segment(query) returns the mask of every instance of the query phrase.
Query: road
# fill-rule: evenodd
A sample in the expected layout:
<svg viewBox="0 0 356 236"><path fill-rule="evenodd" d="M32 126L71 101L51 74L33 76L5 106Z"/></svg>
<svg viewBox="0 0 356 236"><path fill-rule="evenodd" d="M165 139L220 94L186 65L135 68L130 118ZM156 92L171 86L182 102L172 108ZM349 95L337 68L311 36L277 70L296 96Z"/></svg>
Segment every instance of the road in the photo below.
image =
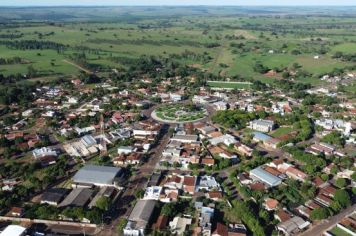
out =
<svg viewBox="0 0 356 236"><path fill-rule="evenodd" d="M162 130L162 137L158 141L156 146L151 149L150 153L150 157L148 161L141 166L139 166L137 171L130 177L129 183L127 187L124 191L122 195L118 200L115 206L114 212L113 219L110 225L105 225L102 231L97 235L102 236L112 236L117 235L116 228L115 228L118 223L120 218L127 218L133 209L133 205L131 204L135 199L134 195L136 191L141 189L145 189L149 177L155 169L157 164L161 158L161 154L166 145L168 144L170 137L168 130L169 130L170 126L166 124Z"/></svg>
<svg viewBox="0 0 356 236"><path fill-rule="evenodd" d="M325 221L320 223L321 224L316 225L310 229L299 235L302 236L318 236L323 235L324 232L335 225L346 216L350 214L354 211L356 210L356 204L354 204L354 205L344 210L338 214Z"/></svg>

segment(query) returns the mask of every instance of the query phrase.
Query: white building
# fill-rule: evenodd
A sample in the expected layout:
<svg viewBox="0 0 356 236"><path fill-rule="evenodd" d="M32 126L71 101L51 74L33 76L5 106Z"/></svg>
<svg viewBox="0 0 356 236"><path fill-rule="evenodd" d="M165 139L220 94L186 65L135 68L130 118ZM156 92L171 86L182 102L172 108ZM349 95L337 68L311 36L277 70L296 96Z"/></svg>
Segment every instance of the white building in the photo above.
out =
<svg viewBox="0 0 356 236"><path fill-rule="evenodd" d="M226 134L224 135L210 139L209 141L211 144L216 146L217 145L221 143L224 143L226 146L230 146L229 145L237 143L237 141L234 136L233 136L229 134Z"/></svg>
<svg viewBox="0 0 356 236"><path fill-rule="evenodd" d="M48 147L44 147L37 149L33 150L33 155L35 159L41 158L47 156L57 156L57 152L54 150Z"/></svg>
<svg viewBox="0 0 356 236"><path fill-rule="evenodd" d="M273 130L274 126L274 121L269 120L265 120L259 119L261 120L255 120L250 122L250 128L254 130L260 131L261 132L265 132L267 133Z"/></svg>

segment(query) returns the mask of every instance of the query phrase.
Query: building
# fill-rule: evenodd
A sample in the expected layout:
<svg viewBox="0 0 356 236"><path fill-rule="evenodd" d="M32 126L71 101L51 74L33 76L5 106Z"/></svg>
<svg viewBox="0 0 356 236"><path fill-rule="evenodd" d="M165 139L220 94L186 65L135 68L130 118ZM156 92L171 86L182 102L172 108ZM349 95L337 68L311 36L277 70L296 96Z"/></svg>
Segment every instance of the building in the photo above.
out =
<svg viewBox="0 0 356 236"><path fill-rule="evenodd" d="M60 188L53 188L44 192L41 198L41 204L47 204L57 206L64 198L68 192L68 189Z"/></svg>
<svg viewBox="0 0 356 236"><path fill-rule="evenodd" d="M136 204L130 215L128 219L128 222L124 229L124 235L127 236L144 236L145 234L145 230L150 220L155 208L156 201L154 200L139 200Z"/></svg>
<svg viewBox="0 0 356 236"><path fill-rule="evenodd" d="M171 139L171 141L178 141L184 143L193 143L198 141L198 136L196 135L182 135L176 134L178 135L174 135Z"/></svg>
<svg viewBox="0 0 356 236"><path fill-rule="evenodd" d="M120 178L123 173L122 169L118 167L110 167L106 166L90 165L88 164L83 167L77 172L73 178L73 187L83 187L100 186L98 187L110 186L119 188L119 184Z"/></svg>
<svg viewBox="0 0 356 236"><path fill-rule="evenodd" d="M203 191L201 190L210 191L214 190L217 191L221 191L220 185L219 184L215 179L214 177L210 176L199 176L197 179L196 187L196 191Z"/></svg>
<svg viewBox="0 0 356 236"><path fill-rule="evenodd" d="M75 207L83 207L87 205L92 198L94 191L90 189L86 188L76 188L78 189L73 189L70 193L59 205L59 207L68 207L66 206Z"/></svg>
<svg viewBox="0 0 356 236"><path fill-rule="evenodd" d="M32 152L35 159L37 159L48 156L55 156L55 157L57 156L57 152L56 151L52 149L47 147L43 147L43 148L36 149Z"/></svg>
<svg viewBox="0 0 356 236"><path fill-rule="evenodd" d="M0 236L24 236L26 235L26 231L27 229L19 225L8 225L0 234Z"/></svg>
<svg viewBox="0 0 356 236"><path fill-rule="evenodd" d="M250 171L250 177L253 179L260 181L264 183L269 187L273 187L277 186L282 183L282 180L279 178L271 174L260 167L258 167Z"/></svg>
<svg viewBox="0 0 356 236"><path fill-rule="evenodd" d="M267 120L263 120L259 119L261 120L255 120L250 122L250 125L251 129L256 130L258 131L267 133L273 130L275 123L274 125L274 121Z"/></svg>
<svg viewBox="0 0 356 236"><path fill-rule="evenodd" d="M304 229L310 225L310 222L306 221L305 221L300 217L296 216L284 222L282 222L277 225L277 229L282 232L287 236L295 234L299 232Z"/></svg>
<svg viewBox="0 0 356 236"><path fill-rule="evenodd" d="M175 217L170 223L169 221L169 226L171 230L172 234L179 235L183 235L183 234L186 230L187 227L192 224L192 219L183 217Z"/></svg>
<svg viewBox="0 0 356 236"><path fill-rule="evenodd" d="M216 146L217 145L221 143L225 144L226 146L230 146L229 145L237 143L237 142L234 136L227 134L224 135L210 139L209 141L211 144Z"/></svg>

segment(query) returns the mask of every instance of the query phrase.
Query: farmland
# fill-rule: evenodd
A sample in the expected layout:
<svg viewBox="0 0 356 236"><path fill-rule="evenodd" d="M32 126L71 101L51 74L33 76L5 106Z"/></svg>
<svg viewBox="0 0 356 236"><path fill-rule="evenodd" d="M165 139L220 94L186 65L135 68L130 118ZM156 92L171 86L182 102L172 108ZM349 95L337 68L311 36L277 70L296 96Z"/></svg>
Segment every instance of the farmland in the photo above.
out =
<svg viewBox="0 0 356 236"><path fill-rule="evenodd" d="M333 58L335 52L355 53L356 29L356 19L352 14L341 17L310 16L276 17L247 15L248 9L210 8L193 8L189 9L174 7L168 9L158 8L152 12L144 7L132 8L88 8L77 12L71 8L56 8L50 9L53 15L49 16L44 9L36 9L36 17L43 21L34 22L22 20L29 14L29 9L13 9L2 15L4 24L0 27L0 57L6 59L18 56L28 63L0 65L0 73L5 75L26 74L30 65L37 71L36 77L60 77L71 78L78 75L80 66L97 73L108 73L113 69L124 70L133 62L142 56L152 56L172 59L180 63L207 71L217 76L231 77L236 76L270 83L279 78L284 70L292 70L293 66L298 65L299 70L307 71L308 75L295 78L301 82L318 84L320 76L336 69L349 68L354 63ZM57 43L59 48L20 48L25 44L38 42ZM262 62L265 69L277 71L276 76L268 77L255 69L256 62ZM344 9L339 8L340 14L345 14ZM281 14L289 9L280 9ZM320 59L315 59L314 55L320 55ZM208 17L208 13L217 17Z"/></svg>

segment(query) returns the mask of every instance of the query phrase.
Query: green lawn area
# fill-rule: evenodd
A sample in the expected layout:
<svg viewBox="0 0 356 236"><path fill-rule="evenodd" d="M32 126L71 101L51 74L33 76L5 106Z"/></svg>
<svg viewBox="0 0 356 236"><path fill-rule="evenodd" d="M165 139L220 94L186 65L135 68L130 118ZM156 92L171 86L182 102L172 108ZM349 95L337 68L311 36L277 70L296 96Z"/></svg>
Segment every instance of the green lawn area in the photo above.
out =
<svg viewBox="0 0 356 236"><path fill-rule="evenodd" d="M352 235L348 233L341 229L337 227L335 227L330 231L328 232L330 232L335 236L350 236Z"/></svg>
<svg viewBox="0 0 356 236"><path fill-rule="evenodd" d="M246 82L233 82L215 81L209 81L207 82L210 87L217 88L235 89L249 89L251 84L252 83Z"/></svg>
<svg viewBox="0 0 356 236"><path fill-rule="evenodd" d="M277 129L271 133L271 136L275 138L276 138L289 133L294 130L293 129L292 127L281 127Z"/></svg>

